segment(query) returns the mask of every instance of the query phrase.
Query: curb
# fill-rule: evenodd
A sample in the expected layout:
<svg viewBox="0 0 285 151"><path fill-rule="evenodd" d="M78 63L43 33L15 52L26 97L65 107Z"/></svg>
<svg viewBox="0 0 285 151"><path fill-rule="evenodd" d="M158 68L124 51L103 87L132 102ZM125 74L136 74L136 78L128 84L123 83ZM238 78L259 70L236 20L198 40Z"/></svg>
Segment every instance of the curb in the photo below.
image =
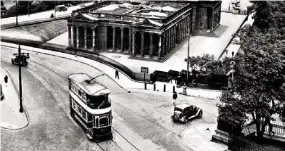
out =
<svg viewBox="0 0 285 151"><path fill-rule="evenodd" d="M27 124L24 126L20 128L17 128L13 129L0 126L2 127L0 128L11 130L20 130L27 127L29 124L29 115L24 104L22 104L25 115L27 119ZM19 90L18 90L14 81L10 74L6 69L2 67L3 71L4 69L10 78L10 82L11 81L13 86L17 93L19 99L20 97Z"/></svg>

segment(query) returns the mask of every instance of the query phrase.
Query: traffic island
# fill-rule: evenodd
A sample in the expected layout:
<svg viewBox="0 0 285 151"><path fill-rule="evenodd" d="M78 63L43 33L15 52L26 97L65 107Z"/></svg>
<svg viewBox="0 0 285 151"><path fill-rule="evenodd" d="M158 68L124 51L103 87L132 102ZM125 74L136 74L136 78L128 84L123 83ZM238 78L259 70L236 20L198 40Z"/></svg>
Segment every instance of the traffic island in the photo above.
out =
<svg viewBox="0 0 285 151"><path fill-rule="evenodd" d="M1 115L1 122L0 124L2 128L7 129L14 130L21 129L27 126L28 124L28 117L24 107L24 112L22 113L19 112L19 107L20 109L19 102L19 94L16 88L16 86L13 80L7 71L2 68L1 69L1 80L2 90L4 95L4 99L0 101ZM3 77L7 75L8 77L7 83L6 84Z"/></svg>

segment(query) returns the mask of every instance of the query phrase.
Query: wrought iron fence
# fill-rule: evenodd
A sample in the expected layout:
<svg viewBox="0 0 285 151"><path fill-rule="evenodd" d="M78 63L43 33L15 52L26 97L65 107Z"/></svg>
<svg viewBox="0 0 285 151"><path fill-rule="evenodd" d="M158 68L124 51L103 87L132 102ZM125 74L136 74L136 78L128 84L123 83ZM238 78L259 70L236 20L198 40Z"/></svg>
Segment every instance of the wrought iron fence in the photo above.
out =
<svg viewBox="0 0 285 151"><path fill-rule="evenodd" d="M234 135L230 135L230 143L228 145L228 149L232 151L268 151L268 148L263 147L263 146L250 141L242 137L236 136Z"/></svg>
<svg viewBox="0 0 285 151"><path fill-rule="evenodd" d="M272 128L273 136L277 136L282 137L285 139L285 126L276 124L272 124ZM268 133L269 135L269 129L270 131L269 126L268 124L265 128L265 133Z"/></svg>

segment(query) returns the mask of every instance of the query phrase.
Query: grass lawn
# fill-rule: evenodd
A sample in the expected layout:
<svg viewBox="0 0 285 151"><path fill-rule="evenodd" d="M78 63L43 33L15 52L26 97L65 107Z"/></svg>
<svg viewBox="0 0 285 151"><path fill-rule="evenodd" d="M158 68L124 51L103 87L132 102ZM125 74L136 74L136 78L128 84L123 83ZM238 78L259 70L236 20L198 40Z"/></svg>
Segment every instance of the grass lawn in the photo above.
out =
<svg viewBox="0 0 285 151"><path fill-rule="evenodd" d="M4 31L9 32L16 32L14 31L20 32L27 33L38 36L41 38L43 43L48 41L62 34L63 33L67 32L68 28L67 27L67 21L65 20L58 20L54 21L42 23L30 25L18 27L10 29L7 29Z"/></svg>

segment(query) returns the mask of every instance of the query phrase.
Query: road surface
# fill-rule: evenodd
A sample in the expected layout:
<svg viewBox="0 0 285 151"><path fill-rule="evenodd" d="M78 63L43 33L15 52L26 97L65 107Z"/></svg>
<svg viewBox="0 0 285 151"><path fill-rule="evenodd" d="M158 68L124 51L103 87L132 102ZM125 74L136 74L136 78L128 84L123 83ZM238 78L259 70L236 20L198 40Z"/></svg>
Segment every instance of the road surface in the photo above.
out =
<svg viewBox="0 0 285 151"><path fill-rule="evenodd" d="M113 115L113 140L97 143L89 141L81 129L72 119L69 115L69 102L67 77L71 74L81 72L87 73L93 77L103 73L89 65L72 60L38 53L30 52L30 57L28 66L22 68L24 106L29 117L29 126L23 129L14 131L14 130L1 129L1 150L69 150L108 150L112 151L121 150L177 150L181 151L188 150L207 150L205 146L212 147L211 150L219 150L225 146L210 142L210 135L206 130L207 126L216 127L217 108L215 106L217 100L210 100L198 98L179 96L179 100L183 100L190 103L199 105L204 111L203 118L184 124L176 124L172 122L171 117L173 110L173 101L170 93L157 92L140 90L132 90L132 93L128 93L107 76L101 76L97 80L111 90L111 95ZM1 61L2 67L8 71L18 86L18 67L11 64L12 53L16 53L18 49L1 46ZM30 51L22 50L24 53Z"/></svg>

